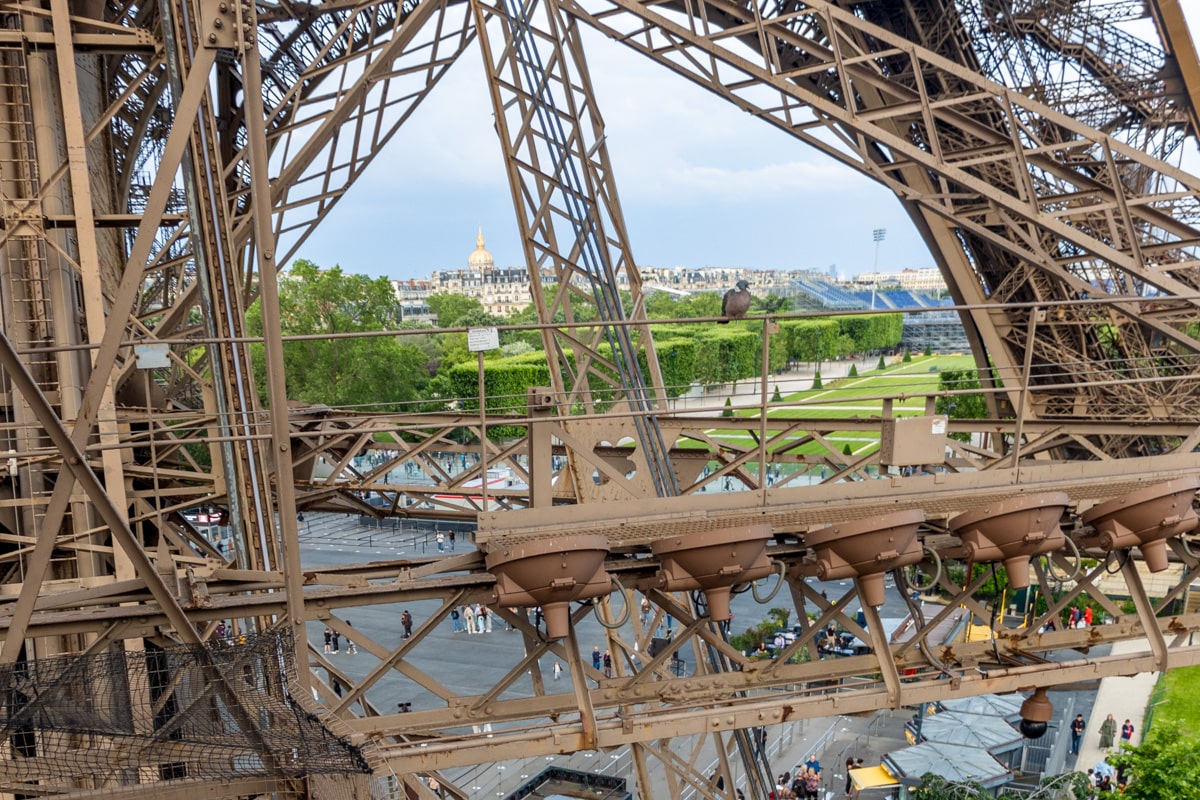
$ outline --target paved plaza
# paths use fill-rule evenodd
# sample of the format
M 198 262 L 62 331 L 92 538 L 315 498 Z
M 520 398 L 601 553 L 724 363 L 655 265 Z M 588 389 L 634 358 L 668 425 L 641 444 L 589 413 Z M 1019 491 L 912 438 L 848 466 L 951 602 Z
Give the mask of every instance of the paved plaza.
M 772 768 L 777 773 L 791 770 L 815 752 L 823 766 L 823 798 L 842 797 L 845 757 L 863 758 L 866 765 L 877 764 L 884 753 L 906 746 L 902 726 L 913 716 L 910 709 L 882 710 L 872 715 L 803 720 L 767 728 Z M 1050 692 L 1059 736 L 1047 735 L 1045 761 L 1048 771 L 1085 770 L 1101 759 L 1098 730 L 1105 714 L 1112 713 L 1119 722 L 1133 718 L 1139 741 L 1145 707 L 1155 676 L 1104 679 L 1094 691 Z M 301 527 L 302 560 L 306 568 L 412 557 L 427 557 L 437 553 L 436 532 L 449 530 L 446 523 L 391 520 L 378 527 L 363 525 L 355 515 L 309 513 Z M 448 619 L 429 635 L 433 646 L 423 646 L 412 656 L 419 667 L 435 675 L 453 691 L 466 695 L 476 693 L 479 664 L 512 665 L 524 654 L 522 637 L 496 618 L 492 634 L 455 634 Z M 633 774 L 628 747 L 612 752 L 584 752 L 449 770 L 447 776 L 479 798 L 502 797 L 550 765 L 627 777 Z M 386 646 L 396 646 L 402 637 L 400 614 L 408 609 L 417 626 L 439 606 L 436 600 L 357 608 L 349 622 Z M 403 702 L 417 709 L 440 702 L 433 695 L 393 673 L 383 678 L 368 694 L 372 703 L 386 714 Z M 766 618 L 768 606 L 756 604 L 749 592 L 733 597 L 734 631 L 743 630 Z M 369 655 L 350 655 L 343 651 L 333 658 L 338 669 L 351 679 L 363 678 L 375 663 Z M 604 629 L 590 615 L 577 627 L 578 642 L 587 655 L 593 646 L 605 647 Z M 1084 714 L 1089 725 L 1079 757 L 1070 755 L 1066 725 L 1076 712 Z M 889 591 L 888 602 L 881 610 L 881 617 L 903 616 L 904 607 L 895 591 Z M 473 549 L 469 534 L 461 530 L 456 537 L 454 554 Z M 849 580 L 818 585 L 834 597 L 850 588 Z M 321 644 L 323 625 L 312 622 L 307 630 L 311 641 Z M 700 761 L 707 773 L 716 768 L 716 753 L 702 753 Z M 548 681 L 552 679 L 552 662 L 540 666 Z M 666 792 L 665 780 L 656 790 Z M 571 680 L 564 670 L 562 680 Z

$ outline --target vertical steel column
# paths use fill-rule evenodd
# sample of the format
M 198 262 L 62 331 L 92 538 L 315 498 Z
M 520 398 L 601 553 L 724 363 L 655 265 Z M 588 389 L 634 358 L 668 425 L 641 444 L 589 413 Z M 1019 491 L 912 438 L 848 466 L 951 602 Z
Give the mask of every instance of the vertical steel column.
M 539 316 L 550 323 L 560 311 L 574 323 L 573 299 L 595 302 L 601 324 L 577 329 L 546 329 L 544 335 L 559 407 L 566 416 L 575 405 L 595 410 L 609 389 L 628 405 L 657 496 L 678 495 L 678 485 L 655 413 L 662 383 L 642 305 L 640 278 L 629 248 L 603 134 L 603 126 L 591 88 L 576 25 L 563 20 L 553 0 L 504 0 L 495 6 L 481 1 L 472 3 L 495 114 Z M 554 276 L 553 297 L 549 304 L 543 293 L 541 269 L 547 263 Z M 626 313 L 620 296 L 625 282 L 633 296 L 632 314 Z M 644 353 L 648 368 L 645 376 L 638 362 L 639 349 Z M 606 385 L 598 400 L 591 382 Z M 489 35 L 489 22 L 500 32 Z
M 250 170 L 250 199 L 254 223 L 254 244 L 263 322 L 272 452 L 269 461 L 274 463 L 275 510 L 288 610 L 288 621 L 292 628 L 295 647 L 297 681 L 306 693 L 311 687 L 311 672 L 308 667 L 303 591 L 303 578 L 299 553 L 297 518 L 286 388 L 275 252 L 276 243 L 270 215 L 271 196 L 262 94 L 262 75 L 256 33 L 257 29 L 256 6 L 251 0 L 239 0 L 236 4 L 238 40 L 237 50 L 241 59 Z M 211 6 L 217 0 L 206 0 Z

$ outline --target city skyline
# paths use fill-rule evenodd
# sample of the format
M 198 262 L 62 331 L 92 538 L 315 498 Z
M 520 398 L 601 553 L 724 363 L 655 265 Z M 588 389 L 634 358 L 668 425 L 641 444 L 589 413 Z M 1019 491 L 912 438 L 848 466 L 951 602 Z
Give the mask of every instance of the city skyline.
M 839 276 L 935 266 L 928 248 L 894 195 L 865 177 L 602 36 L 585 30 L 589 64 L 635 260 L 640 266 L 705 268 L 804 269 L 827 273 L 834 264 Z M 517 225 L 477 48 L 471 47 L 296 255 L 324 267 L 400 280 L 426 277 L 435 270 L 465 268 L 480 226 L 497 267 L 524 266 Z M 1191 143 L 1184 166 L 1195 171 L 1196 144 Z M 1200 9 L 1187 12 L 1193 33 L 1200 22 Z M 888 232 L 877 248 L 872 232 L 882 228 Z M 662 131 L 687 131 L 687 135 L 664 135 Z

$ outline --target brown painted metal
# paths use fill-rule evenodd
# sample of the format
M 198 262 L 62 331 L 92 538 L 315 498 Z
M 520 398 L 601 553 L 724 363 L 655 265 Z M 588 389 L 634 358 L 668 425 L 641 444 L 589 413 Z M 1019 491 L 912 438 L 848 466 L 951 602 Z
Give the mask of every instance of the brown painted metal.
M 885 602 L 883 576 L 888 571 L 918 563 L 923 557 L 922 545 L 917 538 L 918 530 L 926 514 L 917 508 L 892 513 L 855 522 L 815 529 L 804 537 L 805 543 L 815 551 L 817 576 L 824 581 L 852 577 L 859 583 L 864 603 L 875 608 Z
M 986 504 L 980 509 L 955 516 L 948 523 L 948 529 L 962 540 L 965 559 L 973 563 L 1003 562 L 1012 587 L 1019 589 L 1029 586 L 1029 564 L 1031 557 L 1053 552 L 1065 547 L 1065 537 L 1059 524 L 1071 498 L 1066 493 L 1056 492 Z
M 1197 488 L 1200 488 L 1200 477 L 1190 476 L 1182 479 L 1147 488 L 1098 505 L 1083 514 L 1080 521 L 1093 527 L 1101 548 L 1108 552 L 1117 548 L 1139 547 L 1143 558 L 1152 572 L 1160 572 L 1168 567 L 1165 540 L 1191 531 L 1200 523 L 1193 505 Z
M 573 304 L 595 296 L 534 124 L 538 92 L 513 77 L 515 31 L 499 3 L 261 5 L 206 0 L 99 7 L 53 1 L 12 3 L 0 44 L 0 309 L 3 321 L 4 450 L 14 450 L 15 473 L 0 477 L 1 662 L 202 639 L 223 619 L 239 627 L 324 623 L 356 641 L 376 664 L 359 680 L 301 645 L 302 674 L 333 713 L 328 724 L 367 746 L 389 792 L 430 795 L 412 773 L 503 758 L 632 744 L 640 786 L 661 769 L 672 797 L 708 784 L 684 749 L 720 741 L 722 773 L 733 776 L 728 742 L 743 728 L 953 696 L 1047 686 L 1200 662 L 1189 639 L 1200 619 L 1177 608 L 1200 569 L 1186 542 L 1199 473 L 1194 318 L 1198 179 L 1170 165 L 1180 117 L 1159 104 L 1166 94 L 1080 52 L 1135 129 L 1100 124 L 1105 106 L 1023 74 L 1034 100 L 994 82 L 975 53 L 956 50 L 979 21 L 910 2 L 892 26 L 879 3 L 857 3 L 854 15 L 821 0 L 771 16 L 723 1 L 670 5 L 600 0 L 529 4 L 560 89 L 569 149 L 586 168 L 586 200 L 616 282 L 633 293 L 627 322 L 574 323 Z M 959 302 L 981 366 L 995 365 L 991 420 L 951 421 L 925 474 L 889 475 L 876 453 L 844 458 L 836 441 L 841 431 L 880 433 L 893 422 L 812 415 L 818 404 L 797 404 L 798 420 L 773 415 L 764 375 L 756 416 L 722 418 L 720 405 L 674 417 L 654 361 L 640 289 L 579 31 L 580 19 L 893 190 L 929 243 Z M 477 452 L 484 421 L 473 414 L 380 415 L 287 406 L 277 325 L 266 325 L 268 407 L 260 406 L 244 312 L 261 296 L 267 321 L 278 311 L 273 278 L 477 37 L 480 41 L 530 268 L 554 288 L 534 296 L 555 364 L 553 388 L 534 395 L 527 411 L 487 420 L 528 431 L 489 450 L 488 460 L 531 486 L 495 493 L 480 518 L 479 553 L 334 567 L 299 567 L 295 508 L 388 517 L 477 515 L 463 487 L 480 473 L 439 467 L 447 456 Z M 465 694 L 419 664 L 455 603 L 509 601 L 504 552 L 534 552 L 546 542 L 591 564 L 572 578 L 601 600 L 594 612 L 612 624 L 617 585 L 642 588 L 656 618 L 671 614 L 680 627 L 665 651 L 648 658 L 655 625 L 635 619 L 607 635 L 616 665 L 611 679 L 582 661 L 575 630 L 590 604 L 555 622 L 549 640 L 501 605 L 527 647 L 513 664 L 496 664 Z M 903 644 L 884 643 L 874 607 L 882 571 L 922 556 L 919 538 L 941 553 L 963 546 L 943 532 L 957 514 L 954 530 L 981 530 L 972 558 L 1031 559 L 1037 589 L 1052 601 L 1045 615 L 998 621 L 994 643 L 935 642 L 939 612 Z M 729 645 L 716 627 L 727 586 L 768 572 L 780 562 L 804 632 L 778 662 L 754 662 Z M 4 793 L 209 796 L 303 792 L 280 780 L 168 787 L 149 774 L 124 787 L 25 783 L 41 763 L 28 758 L 0 779 Z M 1022 545 L 999 541 L 1004 517 L 962 521 L 981 506 L 1037 517 L 1026 497 L 1063 492 L 1065 533 L 1096 566 L 1068 580 L 1071 558 L 1033 543 L 1040 527 L 1016 526 Z M 344 620 L 352 609 L 438 599 L 438 610 L 404 643 L 374 640 Z M 621 326 L 649 353 L 647 397 L 597 403 L 590 380 L 625 393 L 605 337 Z M 635 422 L 656 424 L 681 497 L 656 498 L 644 441 L 624 448 Z M 236 550 L 225 555 L 177 515 L 204 501 L 230 509 Z M 812 662 L 816 629 L 832 622 L 871 644 L 871 654 Z M 1061 17 L 1053 10 L 981 34 L 1053 47 Z M 853 565 L 858 585 L 829 600 L 804 583 L 815 547 L 833 570 Z M 394 676 L 427 690 L 437 703 L 409 714 L 385 714 L 374 703 Z M 1041 623 L 1086 598 L 1115 620 L 1087 630 L 1040 633 Z M 849 548 L 828 530 L 889 537 L 888 514 L 919 521 L 903 542 Z M 949 605 L 988 619 L 982 576 L 965 587 L 940 580 Z M 1169 563 L 1179 577 L 1157 602 L 1146 589 L 1137 550 L 1154 570 Z M 568 664 L 572 689 L 560 692 L 540 674 L 542 657 Z M 1126 639 L 1147 642 L 1130 656 L 1094 658 L 1088 648 Z M 694 586 L 711 591 L 707 618 L 669 591 Z M 694 542 L 711 543 L 723 558 L 713 566 L 683 564 Z M 143 367 L 133 346 L 164 346 L 168 367 Z M 670 672 L 672 654 L 684 654 L 697 673 L 681 678 Z M 433 484 L 387 480 L 418 465 Z M 315 479 L 317 461 L 336 465 L 335 480 Z M 367 490 L 388 498 L 382 509 L 360 499 Z M 729 530 L 768 530 L 733 544 Z M 362 454 L 382 456 L 373 468 L 353 466 Z M 791 470 L 768 486 L 769 465 Z M 727 478 L 744 492 L 713 492 Z M 256 724 L 228 697 L 241 725 Z M 710 651 L 735 668 L 717 672 Z M 497 723 L 492 738 L 469 727 Z M 850 612 L 863 605 L 866 631 Z
M 708 616 L 716 622 L 730 619 L 730 590 L 735 585 L 755 581 L 772 573 L 773 567 L 766 553 L 766 545 L 772 529 L 766 525 L 753 525 L 737 528 L 726 528 L 703 533 L 655 540 L 650 551 L 661 560 L 658 581 L 666 591 L 702 590 L 707 600 Z
M 561 639 L 568 634 L 569 603 L 579 600 L 607 596 L 612 590 L 611 579 L 603 567 L 608 551 L 607 539 L 596 535 L 582 535 L 528 542 L 488 552 L 485 561 L 487 567 L 496 577 L 496 601 L 500 606 L 541 607 L 546 619 L 548 639 Z
M 566 12 L 893 190 L 910 211 L 931 245 L 956 299 L 973 306 L 986 300 L 1009 302 L 1110 297 L 1129 301 L 1112 306 L 1111 322 L 1132 315 L 1124 345 L 1148 356 L 1156 351 L 1156 333 L 1194 353 L 1199 343 L 1184 329 L 1198 298 L 1186 272 L 1196 260 L 1197 231 L 1191 212 L 1179 217 L 1173 209 L 1195 203 L 1197 181 L 1139 147 L 1089 129 L 1068 115 L 979 74 L 969 58 L 964 64 L 940 50 L 956 40 L 931 20 L 930 41 L 913 41 L 874 23 L 870 17 L 821 0 L 766 16 L 724 0 L 668 6 L 627 0 L 564 3 Z M 1021 368 L 1026 350 L 1063 380 L 1035 380 L 1028 399 L 1038 418 L 1075 419 L 1118 412 L 1129 417 L 1160 418 L 1188 391 L 1172 370 L 1147 375 L 1115 392 L 1093 387 L 1094 365 L 1111 361 L 1094 347 L 1096 318 L 1064 308 L 1075 327 L 1027 338 L 1026 312 L 968 313 L 968 323 L 995 362 L 995 378 L 1006 388 L 1006 407 L 1017 409 L 1025 374 Z M 1111 165 L 1133 165 L 1146 180 L 1114 181 Z M 1155 285 L 1161 299 L 1144 306 L 1137 286 Z M 879 62 L 887 62 L 887 72 L 905 79 L 884 78 Z

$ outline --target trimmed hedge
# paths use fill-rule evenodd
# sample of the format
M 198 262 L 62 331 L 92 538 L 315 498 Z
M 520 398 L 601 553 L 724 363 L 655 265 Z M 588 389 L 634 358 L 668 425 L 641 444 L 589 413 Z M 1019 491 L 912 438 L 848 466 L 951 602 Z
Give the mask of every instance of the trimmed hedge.
M 760 376 L 762 356 L 761 322 L 732 326 L 695 325 L 652 328 L 656 353 L 668 396 L 675 397 L 687 392 L 693 384 L 718 385 Z M 769 367 L 772 372 L 783 368 L 788 360 L 823 361 L 852 352 L 895 347 L 899 343 L 903 327 L 900 314 L 878 314 L 810 320 L 785 320 L 780 322 L 780 333 L 772 343 Z M 526 391 L 530 386 L 552 386 L 549 364 L 543 351 L 504 358 L 489 358 L 484 361 L 484 389 L 488 413 L 525 413 Z M 447 371 L 450 397 L 458 398 L 463 411 L 477 411 L 477 363 L 472 359 L 455 365 Z M 602 409 L 615 400 L 620 392 L 595 367 L 587 377 L 594 401 Z M 644 349 L 639 349 L 638 365 L 644 376 L 647 372 Z M 606 343 L 597 348 L 602 357 L 612 352 Z M 571 372 L 575 371 L 574 356 L 568 355 Z

